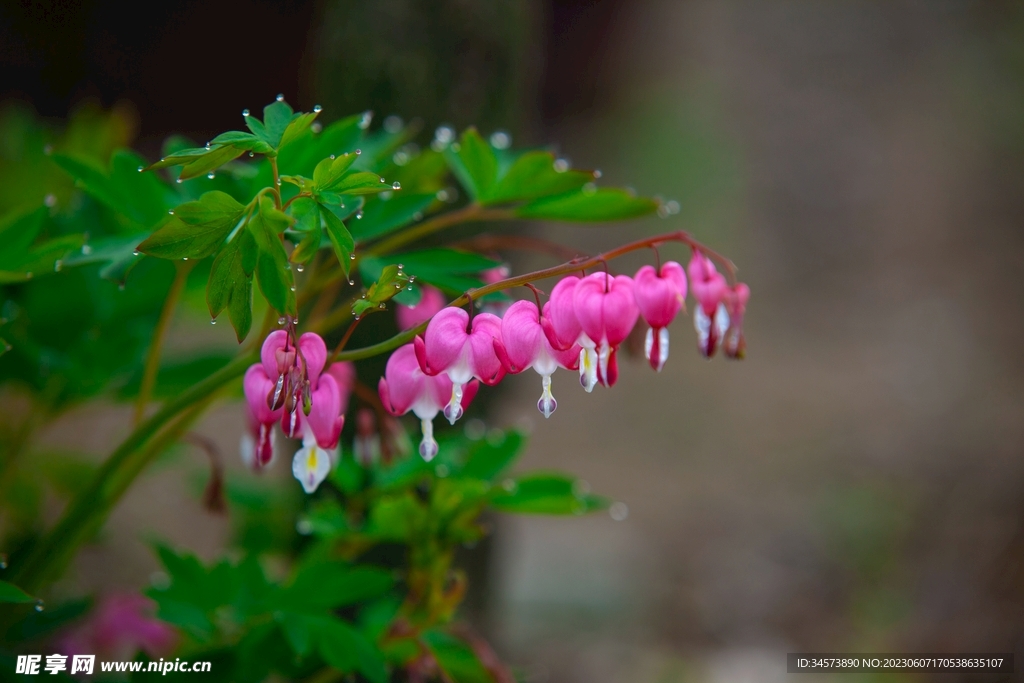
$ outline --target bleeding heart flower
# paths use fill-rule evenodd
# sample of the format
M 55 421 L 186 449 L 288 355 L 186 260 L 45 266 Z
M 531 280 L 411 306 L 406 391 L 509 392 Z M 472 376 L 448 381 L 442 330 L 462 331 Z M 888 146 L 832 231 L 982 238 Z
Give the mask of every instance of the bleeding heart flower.
M 579 362 L 580 348 L 576 343 L 566 350 L 556 349 L 551 343 L 545 333 L 537 306 L 533 302 L 523 300 L 512 304 L 502 319 L 500 344 L 496 339 L 494 347 L 507 372 L 518 373 L 532 367 L 542 378 L 543 393 L 538 403 L 538 409 L 547 418 L 557 409 L 557 403 L 551 392 L 551 376 L 558 367 L 575 370 Z
M 687 289 L 686 277 L 682 266 L 678 262 L 670 261 L 662 265 L 659 272 L 649 265 L 641 267 L 634 278 L 634 293 L 636 302 L 641 314 L 650 327 L 647 332 L 645 344 L 645 354 L 653 369 L 660 371 L 668 358 L 669 346 L 669 333 L 667 328 L 679 311 L 683 308 Z
M 432 420 L 453 394 L 453 383 L 446 374 L 428 375 L 422 371 L 414 344 L 408 344 L 396 350 L 388 360 L 385 371 L 385 377 L 381 378 L 378 388 L 381 400 L 386 410 L 394 416 L 401 416 L 411 411 L 421 420 L 422 438 L 419 448 L 420 455 L 426 460 L 430 460 L 438 453 L 438 445 L 433 436 Z M 475 395 L 478 387 L 477 381 L 469 381 L 461 393 L 461 409 L 467 408 Z
M 598 380 L 606 386 L 613 386 L 617 379 L 617 367 L 616 354 L 618 347 L 628 336 L 636 322 L 639 313 L 634 294 L 634 284 L 632 278 L 622 275 L 613 277 L 605 273 L 594 273 L 584 278 L 576 285 L 573 297 L 575 315 L 587 339 L 581 338 L 580 343 L 584 348 L 580 360 L 581 380 L 589 392 Z M 597 361 L 595 368 L 593 356 L 588 356 L 587 351 L 590 344 Z
M 425 284 L 421 289 L 422 293 L 420 301 L 414 306 L 405 306 L 400 304 L 396 305 L 396 317 L 399 328 L 405 330 L 415 327 L 428 320 L 443 308 L 446 302 L 445 298 L 440 290 Z
M 698 335 L 698 346 L 701 353 L 708 358 L 712 357 L 729 326 L 729 315 L 723 303 L 728 287 L 725 279 L 716 269 L 713 263 L 707 256 L 695 251 L 687 267 L 691 289 L 699 304 L 694 313 L 694 325 Z
M 267 399 L 270 409 L 284 408 L 285 414 L 282 419 L 282 428 L 287 436 L 294 437 L 299 433 L 298 410 L 308 415 L 311 405 L 311 392 L 316 389 L 327 358 L 327 349 L 321 337 L 314 333 L 306 333 L 299 337 L 297 346 L 290 342 L 289 331 L 277 330 L 268 335 L 261 349 L 261 362 L 268 377 L 277 377 L 273 391 Z
M 725 354 L 730 358 L 741 359 L 745 357 L 745 340 L 743 334 L 742 327 L 745 310 L 750 294 L 750 288 L 745 283 L 738 283 L 727 291 L 725 298 L 725 304 L 729 314 L 730 322 L 724 338 L 723 346 Z
M 427 375 L 447 374 L 452 383 L 451 399 L 445 407 L 444 415 L 453 425 L 463 414 L 462 401 L 463 387 L 474 378 L 490 386 L 497 384 L 504 376 L 505 370 L 494 350 L 494 340 L 501 338 L 501 319 L 489 313 L 480 313 L 470 322 L 468 313 L 459 307 L 447 307 L 432 318 L 422 339 L 418 337 L 414 340 L 415 353 L 421 369 Z
M 141 595 L 131 594 L 116 594 L 103 597 L 85 621 L 57 641 L 56 649 L 63 654 L 70 656 L 78 654 L 99 654 L 104 658 L 130 660 L 141 650 L 147 653 L 151 659 L 168 656 L 179 642 L 178 634 L 171 625 L 155 617 L 156 605 L 149 599 Z
M 274 383 L 267 375 L 262 364 L 255 364 L 248 368 L 243 381 L 243 387 L 246 400 L 246 411 L 249 431 L 242 435 L 241 452 L 243 462 L 252 469 L 258 471 L 269 465 L 274 457 L 274 441 L 273 426 L 282 416 L 283 408 L 272 410 L 268 405 L 268 396 L 274 391 Z
M 293 475 L 302 485 L 307 494 L 313 493 L 330 472 L 333 459 L 336 455 L 336 451 L 329 451 L 320 446 L 312 430 L 309 430 L 303 439 L 303 446 L 295 454 L 292 467 Z

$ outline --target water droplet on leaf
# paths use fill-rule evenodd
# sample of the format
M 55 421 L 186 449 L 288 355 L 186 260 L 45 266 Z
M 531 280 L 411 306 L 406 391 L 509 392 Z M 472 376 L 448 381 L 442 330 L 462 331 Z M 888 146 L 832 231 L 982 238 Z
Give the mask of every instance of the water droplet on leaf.
M 312 111 L 315 113 L 320 113 L 322 110 L 322 106 L 318 104 L 314 106 Z
M 401 185 L 399 181 L 395 181 L 392 185 L 393 190 L 399 190 L 401 189 Z
M 243 117 L 249 117 L 250 115 L 250 110 L 248 109 L 243 109 L 242 113 Z
M 276 99 L 277 102 L 283 102 L 284 100 L 284 95 L 282 94 L 278 94 L 275 99 Z

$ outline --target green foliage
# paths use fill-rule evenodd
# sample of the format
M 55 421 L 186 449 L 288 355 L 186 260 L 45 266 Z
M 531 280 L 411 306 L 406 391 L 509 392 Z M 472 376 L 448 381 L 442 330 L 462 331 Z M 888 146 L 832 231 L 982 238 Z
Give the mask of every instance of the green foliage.
M 36 599 L 29 595 L 16 586 L 10 583 L 4 581 L 0 581 L 0 603 L 23 603 L 34 602 Z

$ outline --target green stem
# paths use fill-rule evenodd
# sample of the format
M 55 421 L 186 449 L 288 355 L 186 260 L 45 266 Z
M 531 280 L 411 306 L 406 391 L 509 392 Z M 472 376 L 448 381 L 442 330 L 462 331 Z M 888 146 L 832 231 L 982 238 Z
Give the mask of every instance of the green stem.
M 183 416 L 155 442 L 158 447 L 168 443 L 200 416 L 213 394 L 228 383 L 242 375 L 250 364 L 259 359 L 255 350 L 235 358 L 230 363 L 170 401 L 135 429 L 105 461 L 86 488 L 70 503 L 53 529 L 33 549 L 27 558 L 16 569 L 14 580 L 26 591 L 35 592 L 48 581 L 59 575 L 91 530 L 98 528 L 131 483 L 145 467 L 163 449 L 159 447 L 145 448 L 172 420 Z
M 134 424 L 138 425 L 141 421 L 152 395 L 158 372 L 163 342 L 170 322 L 187 280 L 188 275 L 195 262 L 175 261 L 176 274 L 166 298 L 153 334 L 152 342 L 148 352 L 144 367 L 144 371 L 135 407 L 134 418 Z

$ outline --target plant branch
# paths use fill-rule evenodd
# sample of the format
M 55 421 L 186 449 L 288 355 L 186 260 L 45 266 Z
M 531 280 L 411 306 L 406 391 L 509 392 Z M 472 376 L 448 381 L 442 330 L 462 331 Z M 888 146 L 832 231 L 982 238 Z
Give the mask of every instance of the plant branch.
M 144 416 L 145 410 L 151 398 L 159 369 L 162 347 L 168 328 L 194 262 L 177 261 L 175 264 L 176 272 L 156 325 L 146 359 L 134 412 L 134 424 L 138 425 Z
M 735 265 L 729 260 L 695 240 L 686 231 L 677 231 L 635 241 L 595 256 L 573 259 L 561 265 L 505 279 L 468 291 L 450 302 L 449 306 L 464 306 L 490 293 L 523 285 L 548 278 L 569 275 L 595 266 L 634 251 L 670 242 L 680 242 L 720 262 L 735 280 Z M 338 361 L 357 360 L 375 356 L 395 349 L 410 341 L 425 330 L 430 321 L 425 321 L 419 325 L 396 335 L 389 339 L 370 346 L 341 352 L 337 357 Z
M 274 193 L 276 209 L 282 210 L 282 199 L 280 189 L 280 181 L 277 160 L 276 156 L 268 156 L 272 172 L 272 184 L 271 191 Z

